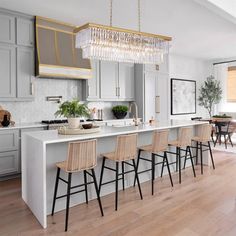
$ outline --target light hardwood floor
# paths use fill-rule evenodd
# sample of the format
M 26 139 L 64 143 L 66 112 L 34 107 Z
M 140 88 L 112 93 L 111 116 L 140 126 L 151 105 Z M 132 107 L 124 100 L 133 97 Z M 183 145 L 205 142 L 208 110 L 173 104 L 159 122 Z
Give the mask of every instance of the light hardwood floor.
M 191 167 L 183 172 L 183 183 L 179 185 L 177 175 L 173 175 L 175 187 L 171 190 L 170 186 L 168 176 L 164 177 L 162 180 L 158 178 L 155 184 L 156 194 L 151 196 L 149 182 L 142 184 L 144 200 L 140 200 L 137 188 L 129 188 L 124 192 L 120 190 L 119 209 L 116 213 L 114 210 L 114 195 L 112 194 L 102 198 L 105 216 L 101 218 L 97 201 L 91 201 L 88 205 L 84 204 L 71 208 L 70 215 L 69 229 L 67 233 L 64 232 L 64 221 L 65 211 L 56 213 L 54 217 L 48 217 L 48 228 L 43 230 L 37 221 L 21 199 L 20 180 L 14 180 L 6 181 L 0 183 L 0 235 L 67 235 L 96 236 L 137 236 L 141 235 L 150 236 L 201 236 L 212 235 L 236 236 L 236 154 L 216 151 L 214 153 L 216 165 L 215 171 L 207 167 L 204 170 L 204 175 L 200 176 L 200 168 L 197 166 L 197 178 L 193 179 Z

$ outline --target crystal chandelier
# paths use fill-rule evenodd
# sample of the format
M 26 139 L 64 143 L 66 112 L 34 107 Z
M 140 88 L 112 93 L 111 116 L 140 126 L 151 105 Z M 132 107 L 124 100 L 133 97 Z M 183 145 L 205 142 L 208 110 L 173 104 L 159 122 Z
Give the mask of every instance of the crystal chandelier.
M 159 35 L 141 32 L 140 28 L 140 0 L 138 0 L 139 29 L 139 31 L 124 29 L 111 26 L 112 24 L 112 0 L 110 0 L 110 26 L 107 26 L 97 24 L 89 23 L 80 27 L 76 28 L 75 32 L 76 34 L 76 48 L 82 48 L 83 58 L 102 60 L 109 61 L 128 62 L 144 64 L 159 64 L 163 62 L 164 56 L 166 54 L 169 52 L 169 41 L 171 41 L 170 37 Z

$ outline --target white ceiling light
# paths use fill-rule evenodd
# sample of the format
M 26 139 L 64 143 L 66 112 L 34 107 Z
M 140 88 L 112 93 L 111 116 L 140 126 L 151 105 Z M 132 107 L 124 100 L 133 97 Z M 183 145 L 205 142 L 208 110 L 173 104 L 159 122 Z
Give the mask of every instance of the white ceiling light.
M 128 62 L 148 64 L 158 64 L 163 62 L 164 54 L 168 53 L 169 49 L 169 41 L 171 41 L 171 37 L 141 32 L 140 7 L 140 0 L 138 0 L 138 15 L 139 31 L 132 30 L 112 27 L 112 0 L 110 0 L 110 26 L 106 26 L 97 24 L 88 23 L 80 27 L 76 28 L 75 32 L 76 34 L 76 48 L 82 48 L 84 58 L 111 61 Z

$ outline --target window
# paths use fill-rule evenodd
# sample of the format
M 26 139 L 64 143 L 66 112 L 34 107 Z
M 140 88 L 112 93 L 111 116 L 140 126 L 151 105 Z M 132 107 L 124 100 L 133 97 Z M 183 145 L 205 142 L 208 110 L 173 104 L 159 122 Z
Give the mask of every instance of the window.
M 230 102 L 236 102 L 236 66 L 231 66 L 233 67 L 228 67 L 228 71 L 227 86 L 227 101 Z

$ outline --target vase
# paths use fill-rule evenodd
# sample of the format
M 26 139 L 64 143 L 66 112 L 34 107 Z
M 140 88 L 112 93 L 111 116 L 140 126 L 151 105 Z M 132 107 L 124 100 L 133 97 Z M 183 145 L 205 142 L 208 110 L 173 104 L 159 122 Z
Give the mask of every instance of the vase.
M 75 129 L 79 128 L 80 124 L 80 118 L 68 118 L 68 125 L 70 129 Z
M 127 113 L 128 112 L 113 112 L 114 116 L 118 119 L 124 119 L 126 117 Z
M 4 115 L 3 121 L 1 123 L 3 127 L 5 127 L 9 126 L 10 122 L 10 120 L 9 120 L 7 115 Z

